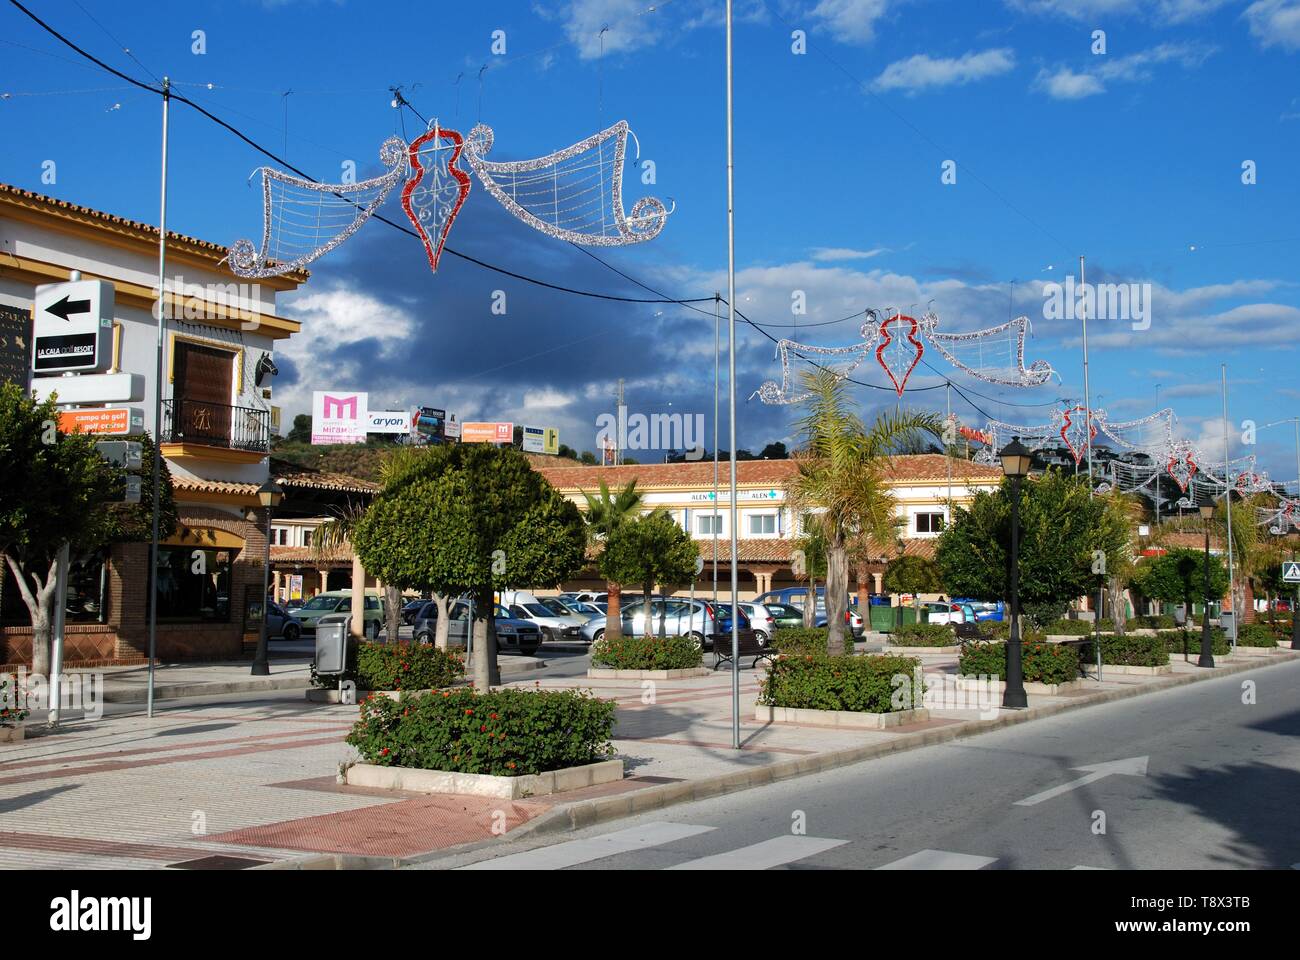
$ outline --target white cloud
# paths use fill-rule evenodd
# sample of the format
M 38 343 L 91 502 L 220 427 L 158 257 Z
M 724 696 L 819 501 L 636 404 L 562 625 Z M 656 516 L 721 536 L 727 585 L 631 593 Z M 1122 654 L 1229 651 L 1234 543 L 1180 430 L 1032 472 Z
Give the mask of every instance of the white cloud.
M 913 92 L 928 88 L 967 84 L 982 79 L 1007 73 L 1015 67 L 1015 54 L 1010 48 L 996 48 L 978 52 L 970 51 L 957 58 L 935 58 L 922 54 L 892 63 L 885 68 L 872 84 L 877 91 L 901 89 Z
M 1215 52 L 1216 48 L 1205 44 L 1183 42 L 1160 44 L 1154 47 L 1121 57 L 1096 58 L 1098 62 L 1079 71 L 1067 66 L 1040 70 L 1031 88 L 1047 93 L 1052 99 L 1073 100 L 1104 93 L 1109 82 L 1135 83 L 1150 80 L 1153 66 L 1174 62 L 1186 69 L 1196 69 Z
M 551 410 L 563 408 L 572 404 L 576 398 L 572 395 L 547 387 L 540 389 L 526 391 L 523 396 L 523 404 L 526 408 L 538 410 Z
M 571 0 L 557 11 L 548 9 L 540 3 L 533 6 L 534 12 L 547 19 L 561 19 L 566 36 L 576 47 L 581 58 L 588 60 L 615 53 L 630 52 L 656 43 L 660 39 L 659 20 L 655 15 L 646 13 L 648 5 L 642 0 Z M 601 38 L 601 31 L 605 26 L 609 28 Z
M 841 43 L 860 44 L 870 43 L 874 39 L 876 23 L 888 13 L 889 0 L 820 0 L 811 13 L 821 28 Z
M 1063 100 L 1073 100 L 1104 93 L 1105 87 L 1101 80 L 1089 73 L 1077 73 L 1067 67 L 1061 67 L 1054 71 L 1040 70 L 1034 81 L 1033 88 L 1045 92 L 1054 99 Z
M 1246 9 L 1244 15 L 1248 22 L 1251 34 L 1265 47 L 1278 46 L 1287 50 L 1300 50 L 1300 3 L 1295 0 L 1258 0 Z
M 1099 20 L 1104 17 L 1138 16 L 1161 25 L 1180 24 L 1203 17 L 1232 2 L 1232 0 L 1006 0 L 1007 6 L 1016 11 L 1029 14 L 1057 16 L 1081 22 L 1097 22 L 1097 26 L 1105 26 Z
M 829 262 L 870 259 L 889 251 L 889 248 L 879 247 L 868 250 L 859 250 L 851 248 L 837 248 L 820 247 L 812 249 L 811 256 L 814 262 Z

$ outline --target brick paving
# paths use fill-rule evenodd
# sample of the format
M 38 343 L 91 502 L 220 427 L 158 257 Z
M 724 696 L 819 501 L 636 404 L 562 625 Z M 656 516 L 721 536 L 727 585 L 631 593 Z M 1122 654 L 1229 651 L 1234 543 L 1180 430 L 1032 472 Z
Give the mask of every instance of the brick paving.
M 209 868 L 248 866 L 247 859 L 277 861 L 313 852 L 404 858 L 467 842 L 488 840 L 566 803 L 755 768 L 837 750 L 910 737 L 977 717 L 975 710 L 932 709 L 930 719 L 884 730 L 850 730 L 819 726 L 765 723 L 752 719 L 759 674 L 741 670 L 741 751 L 731 749 L 731 688 L 728 674 L 655 682 L 547 678 L 516 681 L 513 686 L 552 689 L 580 686 L 619 704 L 614 744 L 627 772 L 623 781 L 557 796 L 515 801 L 393 792 L 338 784 L 339 764 L 357 757 L 343 741 L 358 708 L 284 699 L 188 706 L 174 703 L 152 720 L 138 714 L 72 721 L 55 734 L 32 727 L 25 742 L 0 746 L 0 868 L 159 868 L 195 861 Z M 1151 677 L 1107 675 L 1106 682 L 1056 697 L 1031 696 L 1031 705 L 1078 699 L 1091 693 L 1151 683 Z M 956 657 L 923 656 L 926 673 L 953 671 Z M 1175 660 L 1174 674 L 1196 672 L 1196 667 Z M 225 863 L 204 858 L 238 858 Z

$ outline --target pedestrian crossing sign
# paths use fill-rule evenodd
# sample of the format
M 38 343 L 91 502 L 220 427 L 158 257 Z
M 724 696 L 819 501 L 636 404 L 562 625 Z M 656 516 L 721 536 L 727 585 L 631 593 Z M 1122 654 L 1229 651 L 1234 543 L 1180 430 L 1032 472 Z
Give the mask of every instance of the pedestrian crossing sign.
M 1283 563 L 1283 574 L 1282 578 L 1284 582 L 1293 582 L 1300 583 L 1300 561 L 1288 561 Z

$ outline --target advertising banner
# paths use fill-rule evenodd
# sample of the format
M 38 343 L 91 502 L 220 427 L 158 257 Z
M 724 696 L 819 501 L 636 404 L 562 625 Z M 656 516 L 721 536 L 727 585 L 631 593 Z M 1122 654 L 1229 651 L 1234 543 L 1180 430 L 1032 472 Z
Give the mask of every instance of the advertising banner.
M 419 407 L 415 414 L 414 426 L 416 435 L 425 443 L 442 443 L 446 436 L 445 430 L 446 414 L 445 410 L 429 407 Z
M 288 600 L 299 600 L 303 599 L 303 579 L 302 575 L 289 575 Z
M 462 425 L 461 438 L 464 443 L 481 442 L 499 444 L 508 444 L 513 442 L 513 430 L 514 426 L 512 422 L 464 422 Z
M 445 421 L 445 435 L 447 439 L 461 440 L 462 436 L 461 423 L 457 420 L 455 414 L 450 414 Z
M 546 428 L 524 425 L 522 429 L 522 448 L 524 452 L 544 453 Z
M 369 411 L 367 415 L 368 420 L 367 433 L 402 435 L 411 433 L 411 414 L 405 411 Z
M 123 436 L 141 432 L 143 428 L 143 412 L 139 408 L 119 407 L 83 409 L 68 411 L 60 411 L 59 416 L 59 429 L 65 433 L 78 433 Z
M 364 392 L 316 391 L 313 396 L 312 444 L 359 444 L 365 442 L 368 423 L 368 394 Z

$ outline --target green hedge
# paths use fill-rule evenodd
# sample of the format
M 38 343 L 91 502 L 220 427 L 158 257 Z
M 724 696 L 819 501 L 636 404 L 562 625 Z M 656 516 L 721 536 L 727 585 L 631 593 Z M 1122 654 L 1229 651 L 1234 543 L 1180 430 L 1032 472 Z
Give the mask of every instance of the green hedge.
M 1145 615 L 1130 618 L 1127 622 L 1130 627 L 1140 629 L 1172 629 L 1177 626 L 1173 615 Z
M 955 645 L 957 642 L 953 628 L 947 625 L 925 623 L 905 625 L 894 630 L 890 638 L 889 643 L 900 646 L 944 646 Z
M 1249 647 L 1262 647 L 1267 648 L 1276 647 L 1277 641 L 1283 638 L 1280 632 L 1274 630 L 1265 623 L 1257 623 L 1243 625 L 1239 632 L 1237 640 L 1239 645 Z
M 783 654 L 792 656 L 825 655 L 829 631 L 825 628 L 813 628 L 793 627 L 777 629 L 771 641 L 773 648 Z
M 1044 631 L 1047 635 L 1059 635 L 1082 636 L 1093 634 L 1096 630 L 1096 626 L 1092 621 L 1082 620 L 1059 619 L 1048 625 Z M 1109 618 L 1102 618 L 1100 622 L 1100 630 L 1104 633 L 1111 632 L 1115 629 L 1113 621 Z
M 1076 680 L 1080 674 L 1078 656 L 1073 646 L 1028 640 L 1022 642 L 1022 672 L 1024 681 L 1058 684 Z M 996 676 L 1002 680 L 1006 680 L 1006 644 L 1002 642 L 968 644 L 960 655 L 958 673 L 963 676 Z
M 915 658 L 894 656 L 782 656 L 774 659 L 767 677 L 760 683 L 759 704 L 790 708 L 887 713 L 895 711 L 894 692 L 905 685 L 895 677 L 905 677 L 908 691 L 905 709 L 913 708 L 911 684 L 921 661 Z
M 1192 656 L 1198 656 L 1201 648 L 1201 632 L 1198 628 L 1191 630 L 1179 630 L 1161 631 L 1156 635 L 1165 644 L 1171 655 L 1182 655 L 1185 649 Z M 1212 651 L 1214 655 L 1227 655 L 1230 651 L 1230 645 L 1224 630 L 1218 627 L 1211 627 Z
M 655 670 L 686 669 L 699 666 L 702 661 L 702 651 L 697 641 L 689 637 L 678 636 L 661 639 L 656 636 L 644 636 L 611 638 L 606 635 L 592 646 L 591 661 L 593 666 L 616 669 L 637 670 Z
M 393 644 L 363 642 L 349 646 L 346 671 L 342 679 L 355 683 L 358 690 L 421 690 L 448 687 L 464 678 L 464 662 L 460 654 L 438 648 L 430 644 L 403 642 Z M 338 675 L 318 676 L 313 665 L 311 672 L 312 683 L 321 688 L 336 688 L 339 682 Z
M 1123 636 L 1102 636 L 1101 641 L 1102 664 L 1121 666 L 1160 666 L 1169 663 L 1169 648 L 1160 636 L 1127 634 Z M 1079 659 L 1086 664 L 1097 662 L 1094 642 L 1079 647 Z
M 616 703 L 594 698 L 589 692 L 503 689 L 481 695 L 468 688 L 405 697 L 398 702 L 385 697 L 366 698 L 360 706 L 360 717 L 345 740 L 370 764 L 507 776 L 539 773 L 606 760 L 615 751 L 610 741 L 615 723 Z

